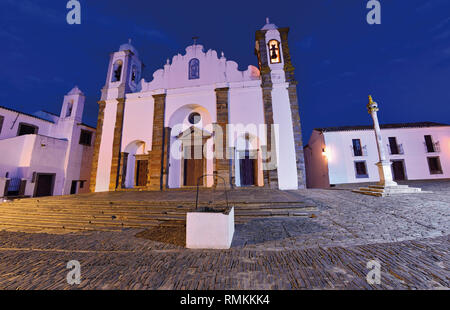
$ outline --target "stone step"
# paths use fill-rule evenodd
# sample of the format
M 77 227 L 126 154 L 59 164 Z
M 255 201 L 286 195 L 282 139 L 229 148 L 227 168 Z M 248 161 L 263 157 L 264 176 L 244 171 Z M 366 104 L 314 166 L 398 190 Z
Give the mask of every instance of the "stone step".
M 178 218 L 174 217 L 166 218 L 157 218 L 150 220 L 143 220 L 139 221 L 135 220 L 123 220 L 115 219 L 117 220 L 108 219 L 110 220 L 102 219 L 94 219 L 72 218 L 59 218 L 43 216 L 38 217 L 22 216 L 15 216 L 7 215 L 7 216 L 0 214 L 0 223 L 6 222 L 15 221 L 19 223 L 24 222 L 45 222 L 61 224 L 63 223 L 70 224 L 84 224 L 88 225 L 111 226 L 118 226 L 135 227 L 139 227 L 146 226 L 153 223 L 157 224 L 162 221 L 174 220 L 183 221 L 185 218 Z

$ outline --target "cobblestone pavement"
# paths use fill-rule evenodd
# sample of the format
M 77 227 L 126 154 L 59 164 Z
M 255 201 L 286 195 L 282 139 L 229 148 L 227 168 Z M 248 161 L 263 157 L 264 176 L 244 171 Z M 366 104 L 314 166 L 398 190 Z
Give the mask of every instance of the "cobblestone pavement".
M 0 289 L 51 289 L 84 288 L 107 289 L 300 289 L 304 288 L 349 289 L 397 289 L 422 288 L 429 289 L 450 288 L 449 258 L 450 212 L 450 181 L 432 183 L 412 184 L 434 193 L 380 198 L 355 194 L 341 187 L 331 190 L 310 190 L 286 192 L 288 196 L 296 195 L 301 199 L 311 200 L 320 208 L 315 218 L 274 218 L 257 220 L 237 225 L 232 249 L 227 251 L 203 250 L 188 250 L 179 245 L 159 242 L 136 237 L 143 230 L 129 229 L 119 232 L 97 232 L 61 234 L 0 232 Z M 78 286 L 66 285 L 67 262 L 76 259 L 81 263 L 82 283 Z M 366 265 L 369 260 L 378 260 L 381 264 L 381 285 L 369 285 L 366 280 L 367 271 Z

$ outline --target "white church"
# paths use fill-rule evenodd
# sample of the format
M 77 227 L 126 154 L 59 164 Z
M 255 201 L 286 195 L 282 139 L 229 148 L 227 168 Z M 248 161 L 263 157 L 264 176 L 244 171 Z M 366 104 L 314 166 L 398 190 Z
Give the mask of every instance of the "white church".
M 223 52 L 219 53 L 213 50 L 205 50 L 203 46 L 195 43 L 187 47 L 185 53 L 172 56 L 162 68 L 154 72 L 152 82 L 140 79 L 144 65 L 137 50 L 129 43 L 121 45 L 119 50 L 111 54 L 104 88 L 101 92 L 97 130 L 97 138 L 95 142 L 90 187 L 93 192 L 124 190 L 164 190 L 174 188 L 212 187 L 223 183 L 231 187 L 263 187 L 289 190 L 304 188 L 306 183 L 296 82 L 288 44 L 288 28 L 279 28 L 267 20 L 265 26 L 256 32 L 254 49 L 260 67 L 250 66 L 244 71 L 238 71 L 238 63 L 226 59 Z

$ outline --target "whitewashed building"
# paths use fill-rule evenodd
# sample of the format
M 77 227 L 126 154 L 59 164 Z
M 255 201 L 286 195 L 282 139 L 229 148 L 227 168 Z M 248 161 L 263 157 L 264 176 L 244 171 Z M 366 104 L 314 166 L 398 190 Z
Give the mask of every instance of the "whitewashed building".
M 90 174 L 95 133 L 95 128 L 89 126 L 82 123 L 82 116 L 84 107 L 85 95 L 75 86 L 64 98 L 60 115 L 42 111 L 32 114 L 26 114 L 0 105 L 0 198 L 4 196 L 28 196 L 35 197 L 53 195 L 75 194 L 89 191 Z
M 307 188 L 325 188 L 339 184 L 370 182 L 379 182 L 378 168 L 375 164 L 379 161 L 373 126 L 349 126 L 344 127 L 317 128 L 313 131 L 308 144 L 304 148 L 307 183 Z M 415 123 L 395 124 L 380 125 L 383 142 L 389 159 L 392 163 L 392 174 L 395 181 L 408 180 L 421 180 L 450 178 L 450 125 L 428 122 Z
M 151 190 L 163 190 L 173 188 L 189 188 L 196 185 L 211 187 L 223 182 L 230 186 L 255 186 L 285 189 L 305 188 L 303 149 L 295 79 L 288 46 L 288 28 L 279 28 L 268 21 L 261 30 L 256 31 L 255 46 L 259 67 L 250 66 L 244 71 L 238 71 L 238 63 L 226 59 L 225 55 L 212 50 L 205 51 L 203 46 L 195 43 L 187 47 L 185 53 L 172 56 L 162 68 L 153 73 L 153 81 L 140 80 L 143 67 L 139 54 L 130 42 L 121 46 L 118 51 L 111 54 L 105 83 L 100 102 L 91 183 L 91 190 L 96 192 L 134 189 Z

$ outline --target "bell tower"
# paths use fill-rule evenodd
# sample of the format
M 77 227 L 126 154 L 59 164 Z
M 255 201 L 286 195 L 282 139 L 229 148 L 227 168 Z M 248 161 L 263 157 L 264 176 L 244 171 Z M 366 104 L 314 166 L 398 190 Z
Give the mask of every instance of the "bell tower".
M 127 93 L 132 93 L 140 90 L 139 80 L 143 69 L 143 65 L 139 58 L 138 52 L 131 44 L 131 39 L 129 42 L 120 46 L 119 51 L 110 54 L 110 58 L 105 85 L 101 91 L 101 99 L 99 102 L 99 111 L 95 144 L 94 149 L 90 188 L 91 192 L 112 191 L 118 187 L 119 179 L 119 169 L 121 162 L 121 146 L 123 123 L 125 108 L 125 98 Z
M 289 28 L 279 28 L 267 18 L 264 27 L 256 32 L 255 39 L 255 51 L 261 73 L 265 121 L 268 127 L 267 136 L 267 151 L 276 156 L 276 166 L 265 172 L 265 181 L 271 188 L 290 189 L 305 188 L 306 184 L 303 149 L 297 92 L 296 88 L 297 82 L 294 76 L 294 67 L 292 66 L 288 43 L 288 36 Z M 274 135 L 273 143 L 270 139 Z
M 138 52 L 131 44 L 131 38 L 128 43 L 121 45 L 118 51 L 110 54 L 110 60 L 105 85 L 102 91 L 102 100 L 105 100 L 113 98 L 124 98 L 125 94 L 138 91 L 139 85 L 139 80 L 141 76 L 143 65 L 139 58 Z

